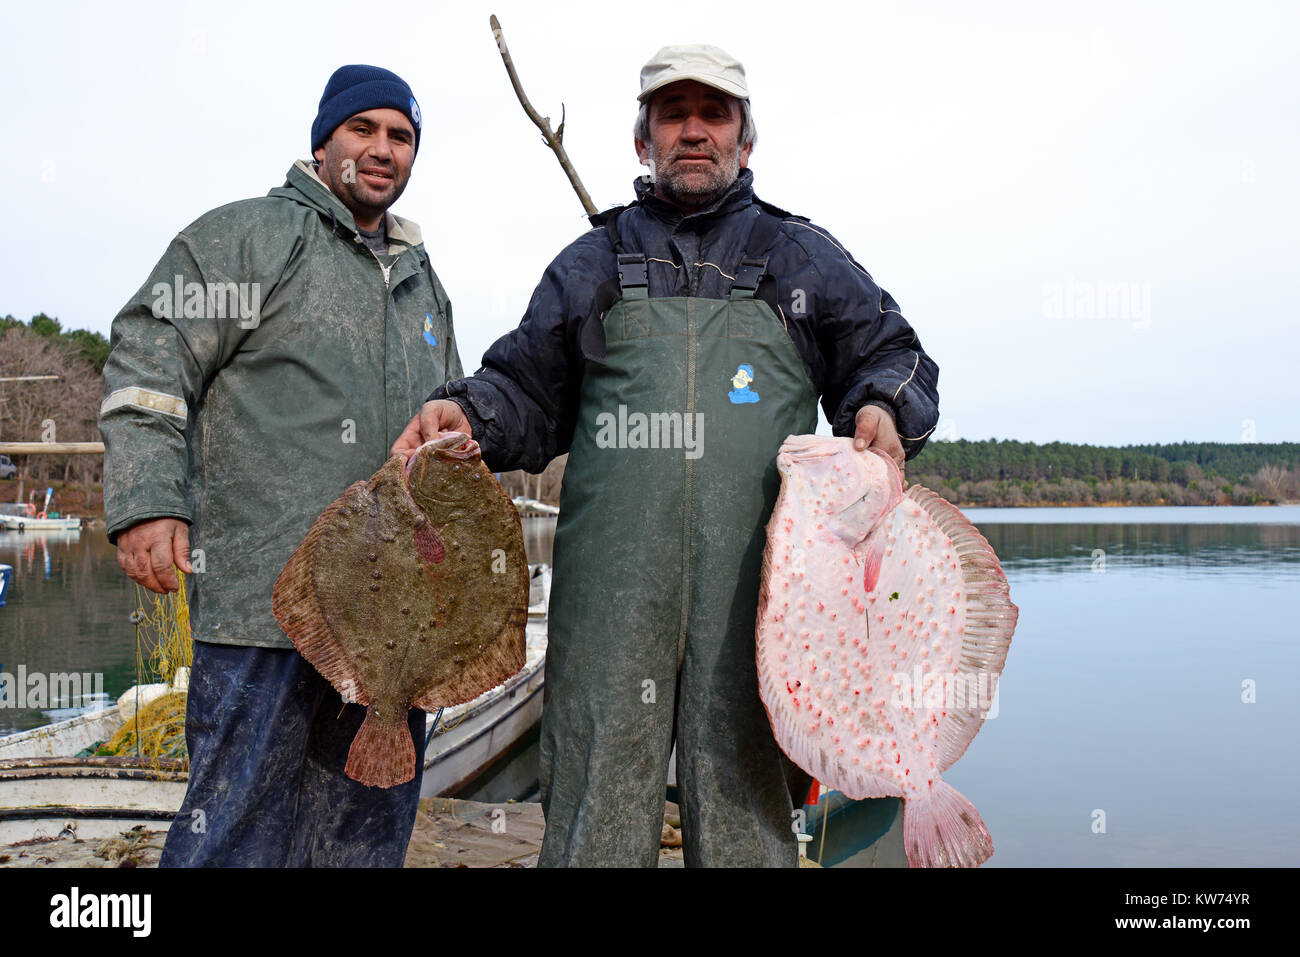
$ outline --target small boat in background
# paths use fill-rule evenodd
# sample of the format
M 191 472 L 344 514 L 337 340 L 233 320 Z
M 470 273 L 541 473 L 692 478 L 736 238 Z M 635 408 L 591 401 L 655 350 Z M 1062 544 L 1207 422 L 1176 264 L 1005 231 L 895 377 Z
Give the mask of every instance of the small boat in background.
M 50 513 L 49 508 L 53 495 L 53 487 L 47 487 L 44 504 L 39 510 L 30 502 L 26 505 L 0 512 L 0 529 L 12 530 L 20 532 L 42 530 L 62 530 L 81 529 L 82 519 L 74 516 L 61 516 L 56 512 Z
M 112 837 L 140 822 L 153 830 L 166 830 L 183 800 L 188 778 L 184 763 L 169 760 L 82 756 L 77 753 L 112 737 L 124 722 L 121 698 L 117 704 L 36 729 L 0 737 L 0 846 L 38 837 L 56 836 L 69 828 L 81 839 Z M 526 666 L 514 677 L 477 698 L 428 718 L 421 796 L 450 796 L 482 776 L 532 732 L 540 720 L 551 574 L 548 564 L 530 566 L 529 618 L 526 627 Z

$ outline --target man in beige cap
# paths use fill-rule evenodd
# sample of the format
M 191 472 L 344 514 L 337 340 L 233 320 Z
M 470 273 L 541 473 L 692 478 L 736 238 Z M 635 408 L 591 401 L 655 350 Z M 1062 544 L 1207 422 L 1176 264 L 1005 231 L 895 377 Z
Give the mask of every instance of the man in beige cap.
M 479 372 L 438 389 L 393 448 L 408 450 L 441 429 L 473 432 L 491 469 L 541 471 L 554 456 L 569 452 L 556 535 L 540 771 L 546 829 L 540 865 L 656 865 L 669 754 L 675 744 L 687 865 L 794 866 L 797 861 L 790 767 L 774 738 L 757 686 L 754 635 L 765 528 L 778 486 L 773 459 L 785 436 L 814 431 L 818 396 L 835 433 L 903 461 L 920 450 L 937 420 L 937 369 L 894 302 L 827 232 L 754 196 L 749 161 L 756 138 L 742 64 L 714 46 L 692 45 L 662 48 L 643 69 L 634 137 L 637 154 L 651 174 L 635 183 L 637 201 L 592 217 L 595 228 L 566 248 L 546 271 L 520 326 L 488 349 Z

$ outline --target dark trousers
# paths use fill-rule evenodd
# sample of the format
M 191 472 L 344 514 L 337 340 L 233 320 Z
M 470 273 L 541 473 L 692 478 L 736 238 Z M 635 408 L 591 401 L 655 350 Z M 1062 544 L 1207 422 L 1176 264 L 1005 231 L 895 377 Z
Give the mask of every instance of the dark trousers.
M 414 823 L 423 769 L 425 711 L 411 709 L 409 723 L 417 757 L 415 779 L 391 789 L 364 786 L 343 773 L 352 740 L 365 717 L 364 707 L 344 703 L 339 695 L 297 651 L 195 642 L 185 727 L 190 757 L 189 787 L 168 835 L 160 863 L 161 867 L 210 866 L 402 866 Z

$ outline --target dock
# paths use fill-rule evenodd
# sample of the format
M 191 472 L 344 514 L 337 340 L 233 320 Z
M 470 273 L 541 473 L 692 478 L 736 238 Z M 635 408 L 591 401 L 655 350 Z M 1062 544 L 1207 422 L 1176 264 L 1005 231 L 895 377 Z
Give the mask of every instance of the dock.
M 541 804 L 532 802 L 493 804 L 445 798 L 421 798 L 405 864 L 406 868 L 524 868 L 536 866 L 544 829 Z M 165 834 L 142 825 L 109 839 L 79 840 L 73 832 L 0 847 L 0 867 L 72 867 L 108 868 L 157 867 Z M 662 848 L 660 867 L 683 867 L 681 848 Z

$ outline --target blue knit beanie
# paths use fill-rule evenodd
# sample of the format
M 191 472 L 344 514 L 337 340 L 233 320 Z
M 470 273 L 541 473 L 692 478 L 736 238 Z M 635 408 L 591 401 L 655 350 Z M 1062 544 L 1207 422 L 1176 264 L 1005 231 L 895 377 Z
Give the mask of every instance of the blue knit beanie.
M 410 118 L 415 134 L 415 152 L 418 152 L 421 129 L 421 112 L 410 88 L 400 77 L 388 70 L 368 65 L 346 65 L 335 71 L 328 81 L 321 99 L 317 115 L 311 129 L 311 149 L 313 153 L 329 139 L 335 129 L 353 115 L 370 109 L 393 108 Z

